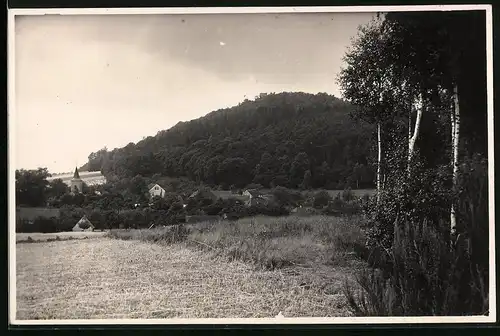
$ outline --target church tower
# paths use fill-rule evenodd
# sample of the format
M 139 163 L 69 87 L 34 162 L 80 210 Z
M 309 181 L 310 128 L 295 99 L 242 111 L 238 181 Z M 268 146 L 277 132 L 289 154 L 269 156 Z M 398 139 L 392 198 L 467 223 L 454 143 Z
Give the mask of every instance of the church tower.
M 72 193 L 82 193 L 83 181 L 80 177 L 79 174 L 77 167 L 75 167 L 75 170 L 73 178 L 72 178 L 70 187 Z

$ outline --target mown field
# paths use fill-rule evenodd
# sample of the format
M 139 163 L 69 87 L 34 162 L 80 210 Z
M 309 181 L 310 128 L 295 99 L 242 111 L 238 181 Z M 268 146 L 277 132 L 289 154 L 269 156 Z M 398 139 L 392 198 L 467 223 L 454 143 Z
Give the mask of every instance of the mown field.
M 352 280 L 354 271 L 365 265 L 354 257 L 350 249 L 361 233 L 350 222 L 322 217 L 298 218 L 268 218 L 262 217 L 235 222 L 205 223 L 193 226 L 172 240 L 172 227 L 153 230 L 120 230 L 111 232 L 105 237 L 17 244 L 17 319 L 91 319 L 114 318 L 245 318 L 274 317 L 281 311 L 285 317 L 320 317 L 349 316 L 342 289 L 344 281 Z
M 103 237 L 107 232 L 94 231 L 96 232 L 69 232 L 47 233 L 16 233 L 16 242 L 26 242 L 32 240 L 35 242 L 55 240 L 56 239 L 64 240 L 69 239 L 85 239 L 90 238 Z

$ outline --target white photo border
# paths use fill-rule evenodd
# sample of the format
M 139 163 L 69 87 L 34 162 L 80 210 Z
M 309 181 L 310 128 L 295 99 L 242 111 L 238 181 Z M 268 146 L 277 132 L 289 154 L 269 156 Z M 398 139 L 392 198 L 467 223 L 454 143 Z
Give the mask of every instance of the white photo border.
M 9 322 L 13 325 L 120 325 L 159 325 L 214 324 L 218 325 L 239 324 L 291 325 L 302 324 L 351 324 L 355 325 L 370 324 L 429 324 L 440 323 L 463 324 L 496 322 L 495 226 L 494 173 L 493 74 L 492 5 L 420 5 L 404 6 L 322 6 L 300 7 L 242 7 L 152 8 L 104 8 L 8 9 L 8 159 L 8 178 L 9 198 L 8 202 L 9 226 Z M 489 247 L 490 268 L 489 273 L 489 316 L 431 317 L 367 317 L 303 318 L 230 318 L 174 319 L 109 319 L 39 320 L 16 320 L 16 251 L 15 228 L 15 135 L 16 127 L 15 84 L 15 16 L 28 15 L 106 15 L 199 14 L 313 13 L 391 12 L 424 11 L 468 11 L 470 10 L 484 10 L 486 17 L 487 90 L 488 134 L 489 211 L 490 228 Z

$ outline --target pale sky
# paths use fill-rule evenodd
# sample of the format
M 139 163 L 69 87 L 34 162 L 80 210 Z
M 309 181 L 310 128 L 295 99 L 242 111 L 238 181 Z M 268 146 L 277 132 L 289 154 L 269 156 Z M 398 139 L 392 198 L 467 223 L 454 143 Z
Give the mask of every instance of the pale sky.
M 16 16 L 15 25 L 16 139 L 16 168 L 32 169 L 45 166 L 53 173 L 70 171 L 86 162 L 89 154 L 106 146 L 111 149 L 155 135 L 158 131 L 170 128 L 178 122 L 197 118 L 217 109 L 236 105 L 246 98 L 252 99 L 261 92 L 303 91 L 312 93 L 325 92 L 340 96 L 335 79 L 342 65 L 342 58 L 352 38 L 356 35 L 358 25 L 367 23 L 374 15 L 370 13 L 300 13 L 292 14 L 91 15 Z

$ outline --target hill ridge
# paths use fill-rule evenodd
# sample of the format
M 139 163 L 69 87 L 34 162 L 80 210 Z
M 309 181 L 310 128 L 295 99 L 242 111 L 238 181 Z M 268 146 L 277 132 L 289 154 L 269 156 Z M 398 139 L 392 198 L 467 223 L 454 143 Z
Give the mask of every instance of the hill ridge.
M 138 175 L 147 176 L 159 175 L 168 176 L 184 176 L 196 181 L 226 188 L 256 183 L 266 186 L 279 185 L 295 188 L 308 185 L 316 187 L 337 188 L 354 184 L 358 187 L 372 187 L 373 173 L 368 159 L 371 154 L 371 143 L 372 129 L 370 125 L 356 122 L 349 117 L 353 107 L 341 99 L 327 93 L 282 92 L 278 93 L 262 93 L 253 100 L 247 99 L 232 107 L 214 110 L 199 118 L 179 123 L 142 140 L 111 151 L 103 150 L 89 154 L 89 161 L 82 169 L 102 170 L 105 175 L 124 178 Z

